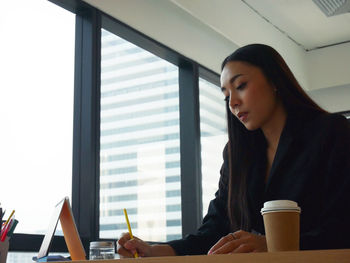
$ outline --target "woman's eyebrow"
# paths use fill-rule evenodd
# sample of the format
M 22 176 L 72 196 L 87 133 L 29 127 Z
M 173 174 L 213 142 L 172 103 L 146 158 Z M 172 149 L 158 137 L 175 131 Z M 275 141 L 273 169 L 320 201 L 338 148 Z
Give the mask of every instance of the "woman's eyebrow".
M 239 77 L 244 75 L 242 74 L 238 74 L 234 76 L 230 79 L 230 82 L 229 80 L 230 85 L 234 84 L 232 83 Z M 225 87 L 221 87 L 221 91 L 223 92 L 227 90 L 226 89 Z
M 230 84 L 231 84 L 239 77 L 244 75 L 242 74 L 238 74 L 234 76 L 230 79 Z

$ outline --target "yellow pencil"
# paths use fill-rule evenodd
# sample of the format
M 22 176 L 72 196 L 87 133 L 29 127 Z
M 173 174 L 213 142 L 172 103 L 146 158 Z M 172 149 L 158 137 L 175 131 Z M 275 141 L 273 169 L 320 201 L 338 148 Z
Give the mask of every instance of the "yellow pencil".
M 124 207 L 124 213 L 127 225 L 129 233 L 131 239 L 133 239 L 132 231 L 131 228 L 127 213 L 126 209 Z M 138 258 L 138 254 L 139 253 L 135 252 L 134 257 L 137 258 Z
M 5 227 L 7 225 L 13 215 L 15 211 L 14 209 L 5 223 L 4 226 Z

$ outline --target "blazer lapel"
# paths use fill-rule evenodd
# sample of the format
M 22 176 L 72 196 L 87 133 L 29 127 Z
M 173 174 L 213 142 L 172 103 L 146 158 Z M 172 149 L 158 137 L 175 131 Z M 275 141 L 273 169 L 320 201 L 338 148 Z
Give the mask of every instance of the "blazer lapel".
M 295 128 L 291 122 L 291 120 L 287 120 L 287 122 L 282 132 L 279 142 L 278 146 L 272 165 L 265 187 L 265 192 L 266 192 L 274 177 L 278 171 L 290 148 L 292 146 L 293 138 L 292 128 Z

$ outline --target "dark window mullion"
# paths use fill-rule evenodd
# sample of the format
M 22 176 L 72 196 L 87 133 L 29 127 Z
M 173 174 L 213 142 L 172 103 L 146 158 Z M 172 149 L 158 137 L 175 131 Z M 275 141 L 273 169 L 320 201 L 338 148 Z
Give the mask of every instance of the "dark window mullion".
M 76 24 L 75 74 L 74 115 L 73 156 L 72 207 L 79 233 L 82 238 L 86 251 L 88 248 L 88 240 L 97 240 L 99 231 L 99 157 L 100 127 L 100 63 L 101 31 L 100 12 L 95 9 L 87 9 L 77 13 Z
M 195 232 L 201 223 L 202 217 L 202 195 L 201 178 L 200 135 L 199 102 L 198 77 L 198 68 L 194 63 L 187 62 L 179 64 L 179 88 L 180 110 L 180 141 L 181 163 L 181 190 L 182 222 L 182 237 Z

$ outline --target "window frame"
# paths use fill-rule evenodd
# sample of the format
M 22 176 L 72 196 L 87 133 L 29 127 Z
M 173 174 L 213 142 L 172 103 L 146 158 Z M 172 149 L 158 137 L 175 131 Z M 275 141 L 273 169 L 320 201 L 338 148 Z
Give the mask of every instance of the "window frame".
M 99 168 L 100 162 L 99 158 L 100 148 L 100 73 L 101 51 L 101 28 L 105 29 L 148 51 L 161 58 L 179 67 L 180 136 L 181 182 L 182 236 L 192 233 L 198 228 L 202 220 L 202 205 L 200 133 L 199 98 L 198 82 L 200 77 L 219 86 L 219 75 L 212 71 L 155 40 L 80 0 L 48 0 L 51 2 L 67 10 L 76 14 L 74 92 L 73 154 L 72 181 L 72 208 L 76 223 L 87 255 L 90 241 L 99 240 Z M 10 252 L 38 252 L 44 235 L 23 234 L 14 234 L 10 244 Z M 50 251 L 55 252 L 68 252 L 63 236 L 55 236 Z

